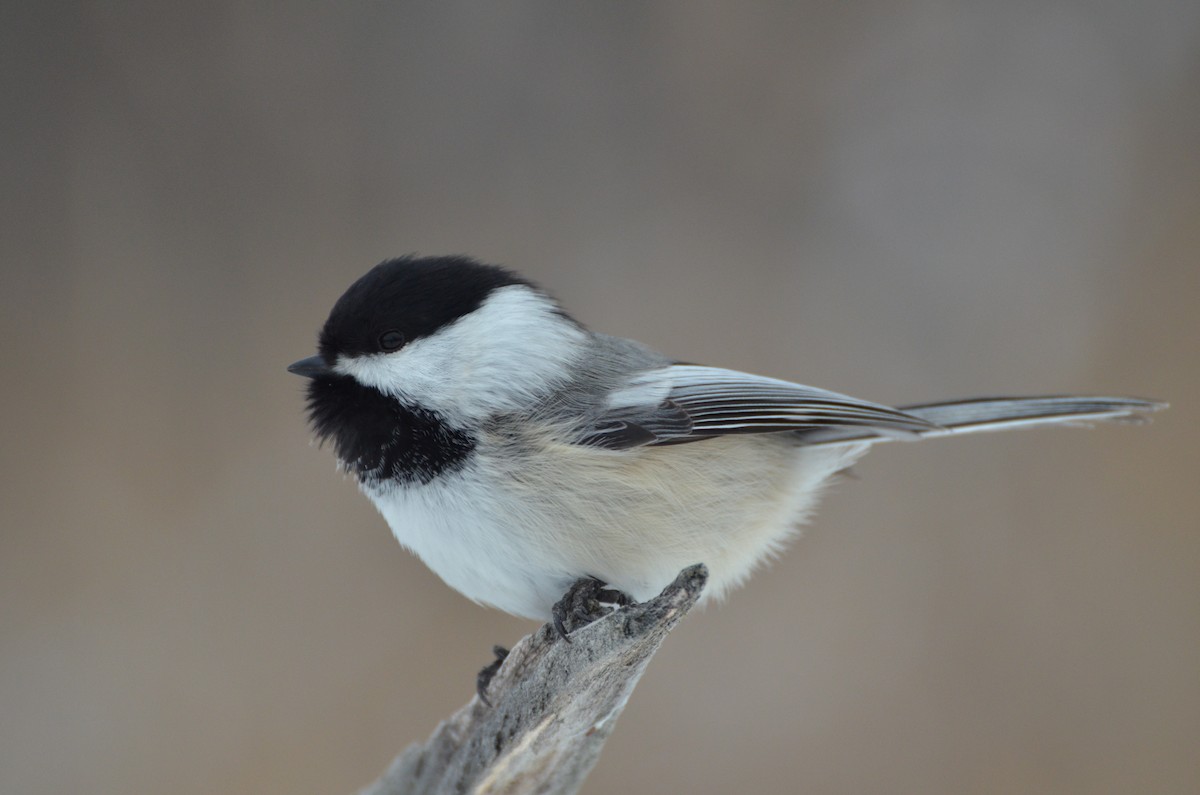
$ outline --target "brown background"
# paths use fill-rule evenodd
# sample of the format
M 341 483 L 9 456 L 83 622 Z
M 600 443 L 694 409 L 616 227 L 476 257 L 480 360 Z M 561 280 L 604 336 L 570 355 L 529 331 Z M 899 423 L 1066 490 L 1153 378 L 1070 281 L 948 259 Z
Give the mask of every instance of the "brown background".
M 1147 394 L 1176 404 L 1151 427 L 1044 431 L 881 448 L 830 498 L 805 539 L 726 604 L 689 618 L 653 663 L 586 792 L 1029 793 L 1192 793 L 1200 776 L 1200 529 L 1197 488 L 1200 411 L 1200 5 L 1193 3 L 428 3 L 317 4 L 6 3 L 0 17 L 4 88 L 0 593 L 0 792 L 340 793 L 352 791 L 467 699 L 492 642 L 512 642 L 532 626 L 465 602 L 403 551 L 326 451 L 309 447 L 299 382 L 283 366 L 312 352 L 316 328 L 344 286 L 381 258 L 407 252 L 466 252 L 523 269 L 595 328 L 636 337 L 682 358 L 756 371 L 896 403 L 993 393 L 1089 391 Z

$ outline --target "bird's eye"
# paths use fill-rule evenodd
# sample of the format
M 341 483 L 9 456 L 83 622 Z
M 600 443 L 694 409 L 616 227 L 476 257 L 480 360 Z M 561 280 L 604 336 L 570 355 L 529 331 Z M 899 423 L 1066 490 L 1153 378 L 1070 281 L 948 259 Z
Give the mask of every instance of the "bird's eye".
M 405 342 L 405 336 L 399 331 L 394 329 L 383 332 L 378 339 L 378 344 L 383 351 L 393 351 L 402 347 Z

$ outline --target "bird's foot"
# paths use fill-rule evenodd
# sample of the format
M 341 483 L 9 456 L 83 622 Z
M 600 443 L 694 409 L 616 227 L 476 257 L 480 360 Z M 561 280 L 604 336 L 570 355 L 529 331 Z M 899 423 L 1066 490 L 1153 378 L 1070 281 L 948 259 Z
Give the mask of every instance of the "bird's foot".
M 487 696 L 487 691 L 493 679 L 500 669 L 509 654 L 508 650 L 501 646 L 495 645 L 492 649 L 496 659 L 478 672 L 476 685 L 477 693 L 481 701 L 489 707 L 493 706 Z
M 552 606 L 552 623 L 557 633 L 564 640 L 570 643 L 569 633 L 609 614 L 615 606 L 625 606 L 636 604 L 633 599 L 620 590 L 607 588 L 605 583 L 597 578 L 589 576 L 577 580 L 557 603 Z

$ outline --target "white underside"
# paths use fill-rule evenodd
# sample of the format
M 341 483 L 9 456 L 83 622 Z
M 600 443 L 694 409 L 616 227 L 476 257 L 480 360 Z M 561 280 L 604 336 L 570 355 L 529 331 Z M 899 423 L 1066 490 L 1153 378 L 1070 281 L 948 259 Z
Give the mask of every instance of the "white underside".
M 512 443 L 484 437 L 467 468 L 424 485 L 365 487 L 400 542 L 416 554 L 449 585 L 474 600 L 523 617 L 544 620 L 568 586 L 581 575 L 595 576 L 641 601 L 656 595 L 685 566 L 702 562 L 711 570 L 706 598 L 720 597 L 783 547 L 814 507 L 824 481 L 865 454 L 870 443 L 805 448 L 781 435 L 730 436 L 697 443 L 612 452 L 534 439 L 521 440 L 515 456 Z

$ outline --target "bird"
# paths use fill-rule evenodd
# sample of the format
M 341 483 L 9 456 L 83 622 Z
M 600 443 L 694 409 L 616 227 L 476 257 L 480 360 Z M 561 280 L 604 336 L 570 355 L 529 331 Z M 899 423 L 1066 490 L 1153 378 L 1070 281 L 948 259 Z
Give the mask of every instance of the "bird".
M 1054 396 L 973 398 L 897 408 L 776 378 L 677 361 L 638 342 L 590 330 L 569 314 L 549 293 L 512 270 L 464 256 L 408 256 L 383 261 L 354 282 L 336 302 L 319 332 L 317 354 L 290 364 L 289 372 L 307 378 L 307 414 L 317 441 L 331 444 L 341 468 L 352 476 L 400 541 L 452 588 L 478 603 L 521 617 L 551 622 L 565 639 L 572 621 L 600 601 L 613 606 L 650 599 L 688 565 L 704 563 L 710 572 L 704 600 L 721 598 L 784 549 L 811 515 L 823 490 L 876 444 L 1026 427 L 1142 419 L 1167 404 L 1133 397 Z

